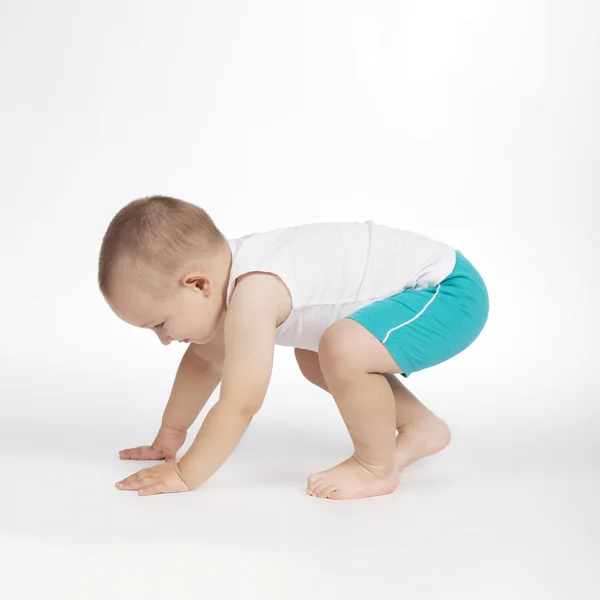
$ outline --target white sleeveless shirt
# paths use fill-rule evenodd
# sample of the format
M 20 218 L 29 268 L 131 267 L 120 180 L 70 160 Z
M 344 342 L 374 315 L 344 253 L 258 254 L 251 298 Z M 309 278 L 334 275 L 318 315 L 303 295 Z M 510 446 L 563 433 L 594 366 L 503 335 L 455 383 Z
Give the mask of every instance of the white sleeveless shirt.
M 276 329 L 276 344 L 317 351 L 320 338 L 329 325 L 351 314 L 359 308 L 407 289 L 419 289 L 437 285 L 453 271 L 456 259 L 455 250 L 450 246 L 413 232 L 378 224 L 371 220 L 364 222 L 334 222 L 306 224 L 263 232 L 251 233 L 241 237 L 227 240 L 231 249 L 232 263 L 226 297 L 228 305 L 238 277 L 252 270 L 276 274 L 289 289 L 292 301 L 292 311 L 286 320 Z

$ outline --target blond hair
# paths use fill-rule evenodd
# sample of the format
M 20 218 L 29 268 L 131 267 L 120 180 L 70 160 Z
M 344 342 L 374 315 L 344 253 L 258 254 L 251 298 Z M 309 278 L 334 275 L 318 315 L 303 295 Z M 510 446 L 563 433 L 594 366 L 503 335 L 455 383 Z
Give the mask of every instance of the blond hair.
M 206 211 L 195 204 L 171 197 L 157 195 L 133 200 L 118 211 L 109 224 L 102 241 L 98 263 L 98 284 L 103 295 L 108 298 L 113 290 L 116 278 L 125 272 L 138 283 L 157 295 L 167 293 L 166 278 L 176 276 L 185 264 L 195 259 L 212 259 L 227 241 Z M 159 276 L 150 279 L 148 273 Z

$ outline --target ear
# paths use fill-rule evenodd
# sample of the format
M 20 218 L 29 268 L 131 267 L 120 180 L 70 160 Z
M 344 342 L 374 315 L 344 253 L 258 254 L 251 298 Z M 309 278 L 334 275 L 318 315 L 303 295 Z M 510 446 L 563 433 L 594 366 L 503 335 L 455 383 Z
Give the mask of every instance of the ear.
M 186 287 L 192 288 L 196 291 L 200 291 L 208 294 L 212 292 L 212 283 L 206 274 L 198 271 L 195 271 L 186 273 L 181 279 L 181 283 Z

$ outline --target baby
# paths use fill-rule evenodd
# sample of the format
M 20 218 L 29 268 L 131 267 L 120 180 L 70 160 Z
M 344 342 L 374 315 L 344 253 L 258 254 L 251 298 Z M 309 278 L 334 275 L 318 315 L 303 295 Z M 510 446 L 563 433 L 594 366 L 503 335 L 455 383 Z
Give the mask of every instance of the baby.
M 400 471 L 412 462 L 442 450 L 450 442 L 450 428 L 419 401 L 399 379 L 447 360 L 472 344 L 487 322 L 489 302 L 486 286 L 477 270 L 459 251 L 428 237 L 371 221 L 315 223 L 251 234 L 228 240 L 203 209 L 191 203 L 162 195 L 131 201 L 114 216 L 104 236 L 100 250 L 98 280 L 101 291 L 113 312 L 126 323 L 153 331 L 165 346 L 174 341 L 189 343 L 179 365 L 160 428 L 152 445 L 122 450 L 120 458 L 166 461 L 138 472 L 115 484 L 121 490 L 137 490 L 140 495 L 189 491 L 204 483 L 232 453 L 263 402 L 271 377 L 275 345 L 293 347 L 300 370 L 307 379 L 333 396 L 353 442 L 354 452 L 345 462 L 309 477 L 306 492 L 318 498 L 351 499 L 392 493 L 398 485 Z M 176 454 L 186 440 L 186 433 L 220 382 L 220 394 L 186 454 L 176 461 Z

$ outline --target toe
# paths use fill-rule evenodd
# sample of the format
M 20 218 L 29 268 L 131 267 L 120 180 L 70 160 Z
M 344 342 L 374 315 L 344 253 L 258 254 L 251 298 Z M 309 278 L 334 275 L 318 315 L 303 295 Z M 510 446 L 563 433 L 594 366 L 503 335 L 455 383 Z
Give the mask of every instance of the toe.
M 337 486 L 333 485 L 327 485 L 323 490 L 323 497 L 330 499 L 337 499 L 333 496 L 338 492 Z
M 322 476 L 319 474 L 314 474 L 310 476 L 309 476 L 307 484 L 307 493 L 313 495 L 316 487 L 321 484 L 322 480 Z
M 329 490 L 334 488 L 335 487 L 330 484 L 324 483 L 320 483 L 315 489 L 313 493 L 313 495 L 317 496 L 321 498 L 326 498 L 327 496 L 326 492 Z
M 335 500 L 339 500 L 343 499 L 343 496 L 340 490 L 336 488 L 332 488 L 329 492 L 327 496 L 330 499 Z
M 320 473 L 316 473 L 311 475 L 310 475 L 308 479 L 308 485 L 313 487 L 314 488 L 322 479 L 322 477 Z

